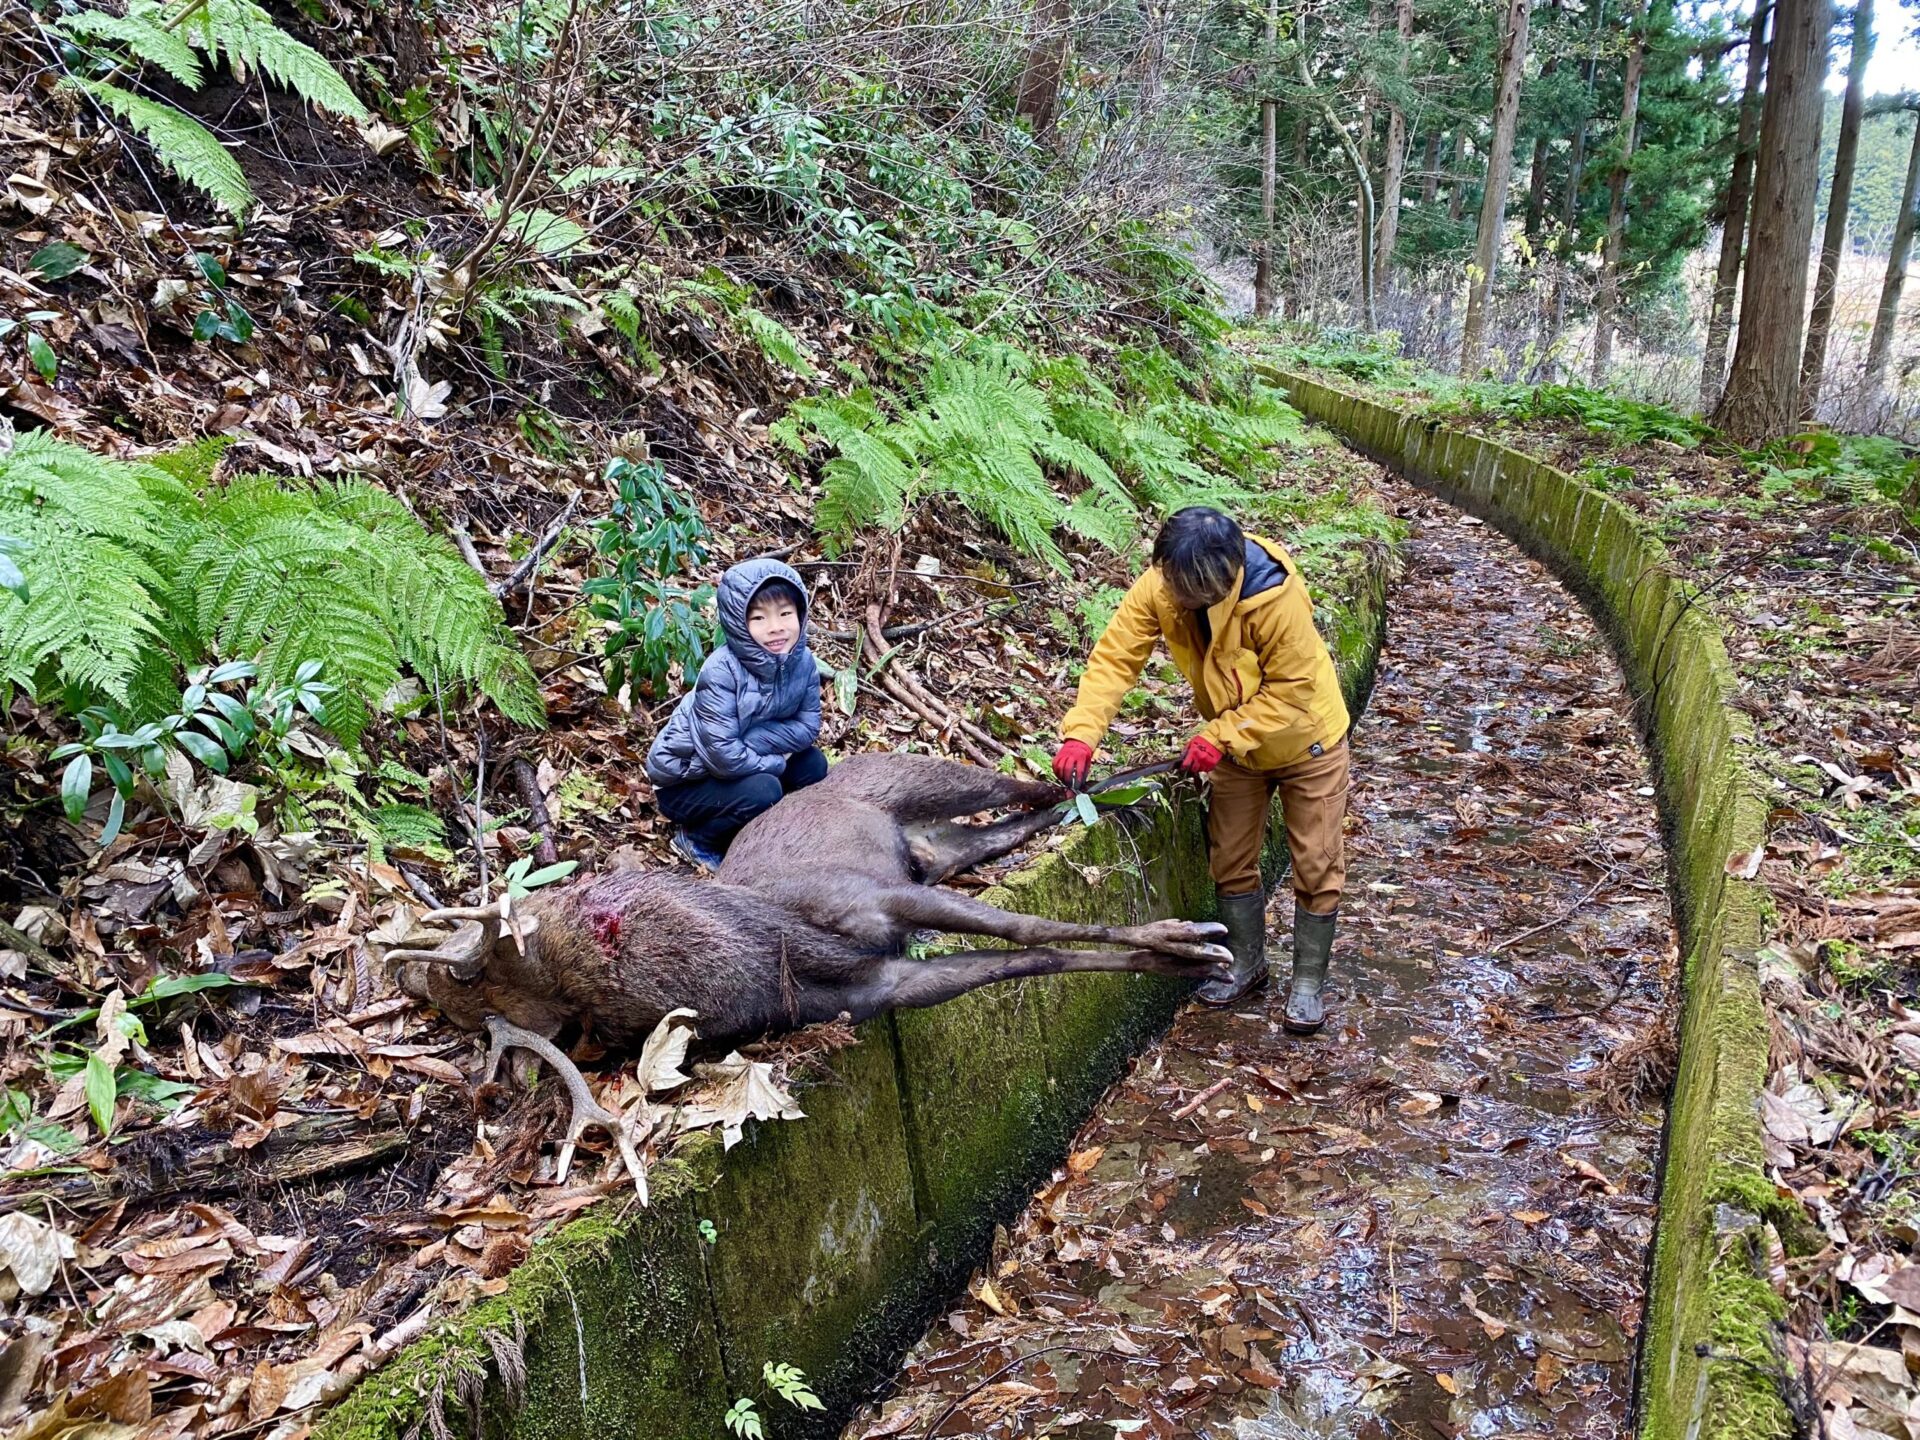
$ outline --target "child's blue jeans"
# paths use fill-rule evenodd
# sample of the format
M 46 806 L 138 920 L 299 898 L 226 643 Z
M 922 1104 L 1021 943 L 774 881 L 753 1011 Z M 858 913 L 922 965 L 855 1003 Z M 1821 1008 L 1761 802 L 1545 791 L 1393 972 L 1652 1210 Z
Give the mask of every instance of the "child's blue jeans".
M 728 779 L 710 778 L 657 788 L 656 797 L 660 811 L 688 831 L 700 843 L 723 854 L 736 833 L 751 820 L 778 802 L 784 795 L 821 781 L 827 773 L 828 763 L 820 748 L 812 747 L 789 756 L 784 772 L 770 772 Z

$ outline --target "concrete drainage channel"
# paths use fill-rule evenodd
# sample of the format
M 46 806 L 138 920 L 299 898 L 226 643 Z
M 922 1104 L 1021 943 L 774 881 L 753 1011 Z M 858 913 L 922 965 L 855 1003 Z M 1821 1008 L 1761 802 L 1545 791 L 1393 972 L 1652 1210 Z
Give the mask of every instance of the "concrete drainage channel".
M 1754 955 L 1764 939 L 1765 897 L 1758 885 L 1727 876 L 1725 859 L 1763 841 L 1768 804 L 1742 753 L 1753 740 L 1750 722 L 1730 705 L 1737 683 L 1718 628 L 1655 535 L 1626 507 L 1534 457 L 1285 371 L 1271 371 L 1297 408 L 1370 457 L 1495 526 L 1554 570 L 1603 624 L 1641 707 L 1641 721 L 1651 740 L 1686 956 L 1679 1070 L 1668 1114 L 1659 1217 L 1640 1355 L 1637 1403 L 1640 1433 L 1652 1440 L 1752 1439 L 1792 1433 L 1774 1376 L 1779 1368 L 1770 1333 L 1784 1309 L 1763 1276 L 1762 1220 L 1789 1221 L 1765 1171 L 1757 1100 L 1766 1075 L 1768 1032 Z
M 504 1292 L 447 1321 L 366 1380 L 314 1426 L 316 1440 L 390 1440 L 452 1431 L 529 1440 L 673 1440 L 722 1434 L 721 1418 L 737 1395 L 756 1393 L 765 1362 L 799 1366 L 828 1407 L 823 1415 L 782 1412 L 780 1435 L 831 1434 L 984 1257 L 995 1225 L 1017 1213 L 1102 1093 L 1185 998 L 1184 984 L 1143 976 L 1075 974 L 991 987 L 930 1010 L 901 1013 L 861 1026 L 859 1044 L 829 1056 L 827 1076 L 795 1091 L 807 1119 L 755 1127 L 726 1155 L 712 1137 L 653 1171 L 650 1209 L 610 1201 L 536 1246 Z M 1212 902 L 1197 807 L 1189 804 L 1094 829 L 983 897 L 1011 910 L 1104 923 L 1208 915 Z M 1362 707 L 1385 624 L 1383 587 L 1337 604 L 1336 660 L 1354 713 Z M 1276 827 L 1267 860 L 1275 872 L 1284 858 Z
M 983 1256 L 994 1225 L 1018 1209 L 1112 1079 L 1181 1002 L 1181 987 L 1144 977 L 1076 975 L 990 988 L 938 1008 L 874 1021 L 801 1096 L 805 1122 L 755 1128 L 729 1155 L 711 1141 L 656 1171 L 652 1209 L 607 1204 L 539 1245 L 505 1292 L 452 1319 L 369 1379 L 315 1427 L 318 1440 L 376 1440 L 451 1429 L 514 1437 L 707 1437 L 768 1361 L 802 1368 L 829 1406 L 810 1429 L 828 1435 Z M 1502 529 L 1580 593 L 1611 635 L 1653 741 L 1687 957 L 1680 1072 L 1670 1109 L 1661 1203 L 1639 1370 L 1640 1430 L 1657 1440 L 1786 1434 L 1768 1338 L 1779 1305 L 1752 1263 L 1762 1222 L 1778 1205 L 1763 1172 L 1756 1104 L 1768 1045 L 1753 959 L 1764 927 L 1761 892 L 1725 874 L 1724 858 L 1762 838 L 1766 806 L 1739 753 L 1751 730 L 1727 704 L 1735 679 L 1716 628 L 1666 562 L 1664 547 L 1621 505 L 1534 458 L 1287 373 L 1273 372 L 1298 407 L 1360 450 Z M 1010 909 L 1113 923 L 1169 915 L 1203 917 L 1210 902 L 1197 812 L 1185 806 L 1126 833 L 1104 825 L 987 896 Z M 1374 591 L 1349 602 L 1335 650 L 1354 710 L 1364 697 L 1384 624 L 1384 595 Z M 782 1434 L 804 1433 L 787 1413 Z

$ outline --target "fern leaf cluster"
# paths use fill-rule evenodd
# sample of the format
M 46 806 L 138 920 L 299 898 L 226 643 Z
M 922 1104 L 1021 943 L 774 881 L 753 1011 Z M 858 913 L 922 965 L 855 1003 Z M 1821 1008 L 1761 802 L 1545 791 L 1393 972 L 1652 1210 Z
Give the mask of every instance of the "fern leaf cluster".
M 1247 485 L 1269 467 L 1271 447 L 1301 440 L 1304 424 L 1277 392 L 1234 375 L 1213 404 L 1192 395 L 1193 373 L 1163 351 L 1121 352 L 1120 374 L 1130 399 L 1124 399 L 1077 356 L 1036 362 L 1012 347 L 990 344 L 965 357 L 937 360 L 909 402 L 893 417 L 867 392 L 803 401 L 774 430 L 776 438 L 802 452 L 811 441 L 830 447 L 815 521 L 831 544 L 841 544 L 862 527 L 898 527 L 915 498 L 955 499 L 1025 551 L 1064 571 L 1067 564 L 1058 538 L 1063 529 L 1117 551 L 1136 542 L 1146 513 L 1165 514 L 1189 504 L 1241 507 L 1254 497 Z
M 199 91 L 206 78 L 199 51 L 213 59 L 224 58 L 237 78 L 244 80 L 250 68 L 329 114 L 363 122 L 371 117 L 346 80 L 319 52 L 288 34 L 254 0 L 191 0 L 192 9 L 179 9 L 181 0 L 131 0 L 123 14 L 84 8 L 52 22 L 51 27 L 68 40 L 95 50 L 113 63 L 117 72 L 151 64 L 188 90 Z M 164 168 L 205 194 L 235 218 L 244 218 L 255 200 L 239 164 L 211 130 L 184 111 L 107 79 L 73 76 L 62 82 L 82 91 L 144 138 Z
M 178 698 L 177 670 L 210 658 L 253 660 L 267 685 L 290 684 L 304 661 L 319 660 L 334 690 L 328 706 L 328 727 L 350 744 L 408 669 L 431 682 L 478 689 L 515 721 L 538 724 L 542 711 L 537 684 L 482 579 L 395 498 L 359 480 L 301 483 L 248 475 L 223 486 L 188 484 L 156 466 L 115 461 L 30 433 L 0 457 L 0 529 L 23 537 L 28 598 L 0 597 L 0 676 L 41 696 L 61 687 L 85 701 L 108 700 L 145 719 Z
M 66 82 L 80 88 L 141 135 L 162 165 L 179 179 L 208 195 L 220 208 L 239 219 L 253 207 L 254 197 L 238 162 L 213 133 L 193 117 L 170 105 L 149 99 L 104 81 L 75 77 Z

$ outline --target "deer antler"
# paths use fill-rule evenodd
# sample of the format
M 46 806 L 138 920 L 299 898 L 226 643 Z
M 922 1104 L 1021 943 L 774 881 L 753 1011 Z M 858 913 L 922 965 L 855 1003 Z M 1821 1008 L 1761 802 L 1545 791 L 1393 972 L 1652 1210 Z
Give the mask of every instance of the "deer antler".
M 387 964 L 396 965 L 405 962 L 419 962 L 447 965 L 456 979 L 467 982 L 476 979 L 481 971 L 485 952 L 491 947 L 493 937 L 489 925 L 473 920 L 461 922 L 451 937 L 432 948 L 393 947 L 385 951 L 384 959 Z
M 609 1131 L 632 1178 L 641 1205 L 649 1204 L 646 1173 L 621 1116 L 602 1107 L 593 1097 L 583 1074 L 557 1046 L 538 1034 L 515 1025 L 495 1014 L 486 1018 L 490 1046 L 482 1083 L 491 1083 L 508 1048 L 522 1048 L 545 1060 L 558 1074 L 568 1091 L 572 1104 L 571 1119 L 557 1157 L 557 1180 L 565 1182 L 579 1137 L 589 1124 L 599 1124 Z
M 539 929 L 539 917 L 519 911 L 509 916 L 503 901 L 484 906 L 447 908 L 426 912 L 417 923 L 430 930 L 445 929 L 451 921 L 455 929 L 451 937 L 432 948 L 396 947 L 385 951 L 386 963 L 415 962 L 448 965 L 454 978 L 465 983 L 479 978 L 486 956 L 505 927 L 524 954 L 525 944 Z

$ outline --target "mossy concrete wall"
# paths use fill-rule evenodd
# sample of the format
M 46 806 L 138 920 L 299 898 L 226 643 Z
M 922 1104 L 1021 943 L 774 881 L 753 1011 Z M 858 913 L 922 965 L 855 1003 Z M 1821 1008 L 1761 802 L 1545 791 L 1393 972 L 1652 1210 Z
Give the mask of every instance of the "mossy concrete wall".
M 805 1120 L 750 1127 L 732 1152 L 707 1139 L 653 1173 L 651 1208 L 611 1200 L 537 1246 L 503 1293 L 453 1318 L 366 1380 L 315 1426 L 316 1440 L 391 1440 L 436 1432 L 431 1410 L 464 1430 L 517 1440 L 711 1440 L 734 1397 L 756 1395 L 783 1437 L 831 1433 L 920 1333 L 928 1316 L 985 1256 L 995 1225 L 1013 1215 L 1056 1163 L 1097 1098 L 1185 997 L 1186 984 L 1141 976 L 1079 973 L 992 986 L 935 1008 L 883 1017 L 860 1028 L 859 1044 L 828 1057 L 825 1074 L 795 1086 Z M 1010 910 L 1106 923 L 1209 914 L 1214 902 L 1196 805 L 1138 811 L 1095 828 L 983 897 Z M 1383 581 L 1358 596 L 1338 597 L 1337 664 L 1356 715 L 1368 690 L 1384 618 Z M 809 1417 L 764 1397 L 763 1364 L 798 1365 L 828 1409 Z M 1266 859 L 1271 879 L 1285 861 L 1277 819 Z
M 1626 673 L 1654 751 L 1685 952 L 1679 1065 L 1663 1149 L 1660 1210 L 1638 1369 L 1639 1432 L 1653 1440 L 1757 1440 L 1791 1433 L 1772 1375 L 1779 1369 L 1769 1342 L 1782 1306 L 1759 1269 L 1761 1219 L 1790 1219 L 1764 1172 L 1758 1096 L 1766 1077 L 1768 1031 L 1755 961 L 1767 920 L 1764 891 L 1727 873 L 1726 860 L 1763 840 L 1768 803 L 1744 755 L 1754 742 L 1750 721 L 1731 705 L 1737 682 L 1717 625 L 1655 535 L 1627 507 L 1534 457 L 1301 376 L 1272 370 L 1296 406 L 1359 450 L 1494 525 L 1557 572 L 1604 624 Z

